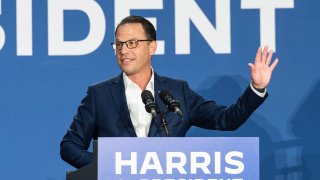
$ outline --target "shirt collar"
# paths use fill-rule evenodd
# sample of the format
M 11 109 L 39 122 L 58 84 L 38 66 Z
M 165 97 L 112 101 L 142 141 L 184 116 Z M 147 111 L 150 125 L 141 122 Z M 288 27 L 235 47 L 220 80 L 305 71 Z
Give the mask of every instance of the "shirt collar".
M 138 85 L 136 84 L 131 80 L 130 80 L 128 76 L 123 72 L 122 75 L 123 73 L 123 78 L 124 82 L 125 90 L 129 87 L 136 86 Z M 152 67 L 151 66 L 152 75 L 146 87 L 146 89 L 152 92 L 153 95 L 154 93 L 154 71 Z

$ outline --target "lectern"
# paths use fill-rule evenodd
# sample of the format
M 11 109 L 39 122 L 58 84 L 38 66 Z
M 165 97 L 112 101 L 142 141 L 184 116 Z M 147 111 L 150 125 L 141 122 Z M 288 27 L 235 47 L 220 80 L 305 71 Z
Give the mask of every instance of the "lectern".
M 72 172 L 67 172 L 67 180 L 169 180 L 247 180 L 259 180 L 259 138 L 255 137 L 199 137 L 161 138 L 125 138 L 121 137 L 111 138 L 103 137 L 94 142 L 94 159 L 92 163 L 87 166 Z

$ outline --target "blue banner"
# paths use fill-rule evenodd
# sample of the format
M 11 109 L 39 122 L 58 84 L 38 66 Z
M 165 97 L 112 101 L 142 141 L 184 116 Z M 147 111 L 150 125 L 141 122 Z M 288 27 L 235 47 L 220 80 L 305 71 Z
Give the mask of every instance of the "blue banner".
M 65 171 L 76 169 L 61 160 L 59 152 L 59 145 L 70 124 L 89 85 L 116 76 L 121 73 L 116 61 L 114 51 L 110 45 L 114 40 L 114 30 L 118 22 L 127 15 L 140 15 L 149 19 L 157 28 L 158 50 L 152 61 L 152 67 L 159 75 L 186 80 L 189 84 L 190 88 L 206 98 L 227 106 L 235 102 L 251 81 L 248 63 L 253 61 L 257 48 L 267 44 L 275 51 L 274 58 L 279 58 L 279 63 L 274 72 L 267 90 L 269 97 L 238 130 L 223 132 L 213 131 L 192 127 L 187 136 L 206 137 L 260 137 L 260 180 L 306 180 L 318 180 L 320 165 L 320 140 L 319 136 L 320 116 L 318 105 L 320 101 L 320 66 L 319 53 L 320 45 L 319 0 L 130 0 L 0 0 L 0 140 L 1 144 L 0 155 L 0 179 L 7 180 L 65 180 Z

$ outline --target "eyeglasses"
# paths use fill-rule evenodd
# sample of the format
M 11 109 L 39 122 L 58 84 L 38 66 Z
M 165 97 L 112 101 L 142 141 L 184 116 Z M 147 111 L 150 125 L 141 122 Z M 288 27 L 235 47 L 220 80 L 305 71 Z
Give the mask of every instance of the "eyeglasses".
M 130 49 L 136 48 L 138 46 L 139 42 L 148 41 L 152 42 L 151 41 L 153 40 L 129 40 L 124 42 L 118 41 L 111 43 L 111 44 L 113 48 L 113 49 L 117 50 L 121 50 L 123 46 L 123 44 L 126 44 L 127 48 Z

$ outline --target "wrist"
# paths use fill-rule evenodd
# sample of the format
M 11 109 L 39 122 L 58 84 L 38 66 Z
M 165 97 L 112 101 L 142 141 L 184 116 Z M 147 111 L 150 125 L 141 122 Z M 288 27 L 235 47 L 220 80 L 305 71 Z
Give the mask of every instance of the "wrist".
M 261 87 L 257 87 L 252 83 L 251 83 L 253 88 L 260 93 L 264 93 L 266 88 L 265 87 L 259 88 Z

